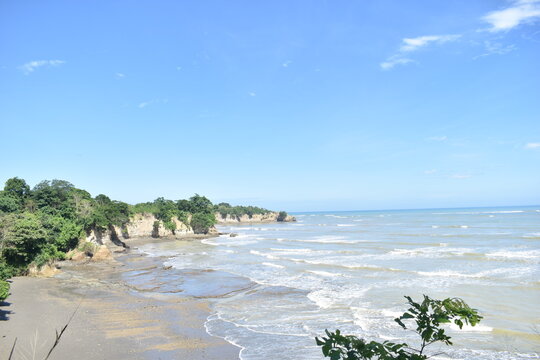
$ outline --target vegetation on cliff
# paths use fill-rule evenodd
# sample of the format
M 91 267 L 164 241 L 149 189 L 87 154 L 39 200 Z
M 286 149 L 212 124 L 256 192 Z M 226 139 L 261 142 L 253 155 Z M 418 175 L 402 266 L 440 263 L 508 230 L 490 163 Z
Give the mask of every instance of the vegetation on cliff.
M 269 210 L 250 206 L 234 206 L 224 203 L 215 205 L 206 197 L 196 194 L 188 199 L 173 201 L 161 197 L 153 201 L 134 205 L 113 200 L 102 194 L 92 197 L 89 192 L 77 188 L 72 184 L 63 180 L 42 181 L 32 188 L 22 179 L 15 177 L 6 181 L 4 188 L 0 193 L 0 301 L 6 297 L 9 291 L 9 285 L 5 280 L 15 275 L 24 274 L 31 263 L 40 266 L 55 259 L 64 259 L 66 252 L 77 247 L 81 239 L 92 230 L 106 230 L 114 226 L 124 227 L 133 215 L 139 213 L 152 214 L 168 229 L 174 232 L 177 225 L 174 218 L 191 227 L 196 234 L 207 234 L 216 223 L 215 212 L 238 217 L 248 215 L 269 213 Z

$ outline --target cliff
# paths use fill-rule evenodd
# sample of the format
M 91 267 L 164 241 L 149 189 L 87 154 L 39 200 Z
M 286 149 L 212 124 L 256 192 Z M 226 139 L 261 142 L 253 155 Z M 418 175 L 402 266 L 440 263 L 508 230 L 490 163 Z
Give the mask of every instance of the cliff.
M 279 212 L 269 212 L 265 214 L 254 214 L 250 217 L 249 215 L 245 214 L 241 216 L 232 216 L 228 213 L 224 218 L 220 213 L 216 213 L 215 216 L 218 224 L 251 223 L 267 223 L 278 222 Z M 283 222 L 293 222 L 297 220 L 293 216 L 287 215 Z
M 175 216 L 171 219 L 176 225 L 176 230 L 172 231 L 164 227 L 162 222 L 157 219 L 153 214 L 136 214 L 130 218 L 130 222 L 121 227 L 119 226 L 110 226 L 107 230 L 95 229 L 88 232 L 86 236 L 86 242 L 88 242 L 109 247 L 129 247 L 125 244 L 129 239 L 139 237 L 150 237 L 159 238 L 163 237 L 176 238 L 182 238 L 198 236 L 194 232 L 192 228 L 179 220 Z M 265 214 L 255 214 L 250 217 L 249 215 L 235 216 L 228 215 L 224 217 L 219 213 L 215 214 L 217 224 L 264 223 L 278 222 L 279 212 L 270 212 Z M 213 226 L 207 235 L 218 235 L 219 231 Z M 294 217 L 289 215 L 282 221 L 286 222 L 297 221 Z
M 126 247 L 125 241 L 131 238 L 142 237 L 151 237 L 158 238 L 162 237 L 181 238 L 196 236 L 192 228 L 180 221 L 175 216 L 172 220 L 176 225 L 176 230 L 173 231 L 165 228 L 162 222 L 157 219 L 153 214 L 136 214 L 130 218 L 130 222 L 121 227 L 119 226 L 110 226 L 107 230 L 94 229 L 87 233 L 86 241 L 100 245 L 117 246 Z M 210 235 L 217 235 L 218 231 L 213 226 L 208 233 Z

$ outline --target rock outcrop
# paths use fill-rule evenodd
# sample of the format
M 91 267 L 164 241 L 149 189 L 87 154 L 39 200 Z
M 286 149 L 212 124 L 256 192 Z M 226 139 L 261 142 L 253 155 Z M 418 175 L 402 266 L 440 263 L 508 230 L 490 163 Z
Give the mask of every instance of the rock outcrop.
M 245 214 L 241 216 L 234 216 L 227 214 L 224 218 L 220 213 L 216 213 L 215 216 L 218 224 L 237 223 L 267 223 L 278 222 L 279 212 L 269 212 L 265 214 L 254 214 L 251 216 Z M 283 221 L 284 222 L 293 222 L 297 220 L 293 216 L 287 215 Z
M 130 220 L 130 222 L 121 227 L 119 226 L 110 226 L 107 230 L 94 229 L 87 233 L 86 242 L 93 243 L 99 245 L 106 245 L 109 247 L 128 247 L 125 241 L 131 238 L 142 237 L 153 237 L 157 238 L 162 237 L 182 238 L 195 235 L 193 230 L 175 217 L 171 219 L 176 225 L 176 230 L 170 230 L 164 227 L 163 223 L 157 219 L 153 214 L 135 214 Z M 214 227 L 209 233 L 214 234 L 218 232 Z
M 125 242 L 129 239 L 139 237 L 150 237 L 159 238 L 163 237 L 176 238 L 182 238 L 195 236 L 193 229 L 173 216 L 172 221 L 176 225 L 176 229 L 172 230 L 165 228 L 162 221 L 159 221 L 153 214 L 136 214 L 130 218 L 130 222 L 122 226 L 111 226 L 107 229 L 93 229 L 86 234 L 86 241 L 99 246 L 104 245 L 111 250 L 129 247 Z M 238 217 L 229 215 L 222 217 L 220 213 L 215 213 L 216 219 L 218 224 L 234 223 L 269 223 L 278 221 L 279 212 L 270 212 L 265 214 L 243 215 Z M 211 227 L 207 235 L 219 235 L 219 231 L 215 227 Z M 284 222 L 296 221 L 295 217 L 289 216 L 285 216 Z

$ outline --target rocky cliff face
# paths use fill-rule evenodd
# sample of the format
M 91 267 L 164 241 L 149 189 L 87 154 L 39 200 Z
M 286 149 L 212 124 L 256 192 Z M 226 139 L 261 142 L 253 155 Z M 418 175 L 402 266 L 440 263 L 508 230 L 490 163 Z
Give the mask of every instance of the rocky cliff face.
M 105 230 L 95 229 L 86 234 L 86 241 L 99 245 L 106 245 L 111 248 L 118 247 L 127 247 L 126 243 L 130 238 L 141 237 L 151 237 L 158 238 L 162 237 L 177 238 L 182 238 L 195 236 L 193 229 L 176 218 L 171 219 L 176 225 L 176 230 L 173 231 L 165 228 L 162 223 L 153 214 L 136 214 L 131 219 L 129 223 L 122 227 L 118 226 L 111 226 Z M 236 223 L 264 223 L 277 222 L 279 212 L 271 212 L 266 214 L 256 214 L 251 217 L 245 215 L 238 217 L 232 217 L 229 215 L 223 217 L 218 213 L 215 214 L 216 218 L 218 224 Z M 218 235 L 219 231 L 213 226 L 207 235 Z M 283 220 L 286 222 L 297 221 L 293 216 L 288 216 Z
M 125 241 L 131 238 L 140 237 L 153 237 L 157 238 L 162 237 L 180 238 L 194 235 L 193 229 L 176 218 L 171 219 L 176 225 L 176 230 L 173 231 L 165 228 L 162 223 L 152 214 L 136 214 L 131 219 L 129 223 L 122 227 L 118 226 L 111 226 L 106 230 L 95 229 L 89 232 L 86 237 L 86 241 L 100 245 L 117 246 L 126 247 Z M 209 233 L 212 234 L 217 233 L 217 229 L 211 229 Z
M 224 218 L 220 213 L 216 213 L 215 216 L 218 224 L 237 223 L 269 223 L 278 221 L 279 212 L 270 212 L 265 214 L 255 214 L 250 217 L 246 214 L 239 217 L 235 216 L 228 215 L 228 213 Z M 293 216 L 287 215 L 287 217 L 282 221 L 287 222 L 292 222 L 297 220 Z

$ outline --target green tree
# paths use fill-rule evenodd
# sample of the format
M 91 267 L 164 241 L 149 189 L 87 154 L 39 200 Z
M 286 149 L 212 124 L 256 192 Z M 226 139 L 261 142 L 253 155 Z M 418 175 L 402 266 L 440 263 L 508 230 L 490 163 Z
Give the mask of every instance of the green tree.
M 280 211 L 278 215 L 277 220 L 278 222 L 282 222 L 285 221 L 288 215 L 287 216 L 287 212 L 283 211 Z
M 10 213 L 19 211 L 21 207 L 21 203 L 20 200 L 15 197 L 11 194 L 5 191 L 0 191 L 0 212 Z
M 425 360 L 429 358 L 425 351 L 427 346 L 439 342 L 452 346 L 451 338 L 447 335 L 441 325 L 453 322 L 461 329 L 465 323 L 474 326 L 480 322 L 483 317 L 478 314 L 477 310 L 471 308 L 460 298 L 449 298 L 442 300 L 435 300 L 425 295 L 421 303 L 414 302 L 411 297 L 405 296 L 410 307 L 406 312 L 394 320 L 404 329 L 409 329 L 404 322 L 411 320 L 415 322 L 414 330 L 421 338 L 419 348 L 413 348 L 405 343 L 394 343 L 387 341 L 381 343 L 374 341 L 368 342 L 353 335 L 342 335 L 340 331 L 330 332 L 326 330 L 327 337 L 316 338 L 317 345 L 321 347 L 324 356 L 334 360 L 368 360 L 372 359 L 387 360 Z
M 4 231 L 2 253 L 8 264 L 14 266 L 23 266 L 27 265 L 33 261 L 35 257 L 39 254 L 42 248 L 46 243 L 47 237 L 47 233 L 40 221 L 39 217 L 34 214 L 27 213 L 16 216 Z
M 15 177 L 7 180 L 5 184 L 4 191 L 12 195 L 17 198 L 22 200 L 30 195 L 30 188 L 27 184 L 25 180 Z
M 197 213 L 211 213 L 213 210 L 213 205 L 211 201 L 207 198 L 205 196 L 201 196 L 197 194 L 196 194 L 189 199 L 190 205 L 190 211 L 192 214 Z
M 204 213 L 200 212 L 192 215 L 192 218 L 190 224 L 195 234 L 206 234 L 210 231 L 208 230 L 217 222 L 213 213 Z

